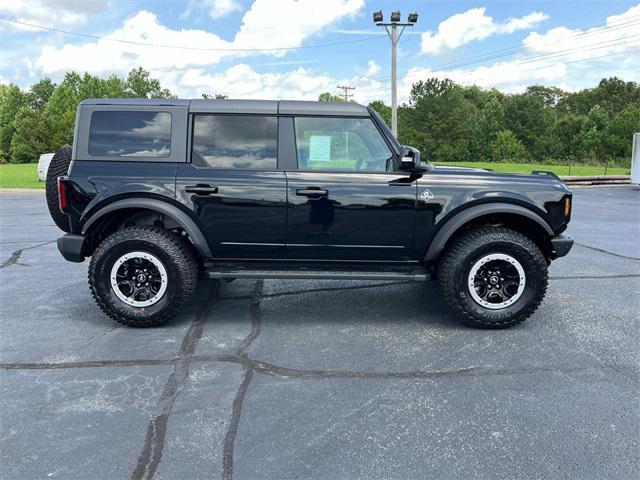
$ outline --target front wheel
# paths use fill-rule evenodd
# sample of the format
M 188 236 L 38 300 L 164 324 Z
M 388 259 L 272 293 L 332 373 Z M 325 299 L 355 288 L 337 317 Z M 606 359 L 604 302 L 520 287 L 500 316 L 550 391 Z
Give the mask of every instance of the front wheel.
M 441 292 L 445 300 L 465 323 L 478 328 L 504 328 L 513 326 L 523 321 L 533 314 L 545 296 L 548 280 L 547 263 L 539 247 L 528 237 L 518 232 L 502 227 L 483 227 L 464 233 L 446 250 L 438 271 Z
M 89 268 L 89 285 L 94 298 L 102 310 L 113 319 L 122 324 L 134 327 L 148 327 L 161 325 L 173 317 L 190 301 L 196 286 L 198 275 L 198 265 L 193 251 L 187 243 L 176 234 L 159 228 L 146 226 L 136 226 L 120 230 L 107 237 L 98 247 L 92 256 Z

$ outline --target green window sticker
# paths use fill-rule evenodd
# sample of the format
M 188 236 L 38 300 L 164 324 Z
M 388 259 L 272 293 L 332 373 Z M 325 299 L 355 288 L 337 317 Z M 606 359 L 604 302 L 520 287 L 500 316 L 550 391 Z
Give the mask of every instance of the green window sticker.
M 309 139 L 309 162 L 331 162 L 331 136 L 317 135 L 311 135 Z

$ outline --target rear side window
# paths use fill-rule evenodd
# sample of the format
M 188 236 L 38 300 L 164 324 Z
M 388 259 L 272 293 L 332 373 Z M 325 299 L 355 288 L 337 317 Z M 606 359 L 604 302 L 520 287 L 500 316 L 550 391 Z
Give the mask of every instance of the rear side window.
M 88 152 L 91 156 L 114 157 L 139 157 L 164 158 L 169 157 L 171 150 L 171 114 L 167 112 L 141 111 L 94 111 L 91 116 L 88 145 Z
M 226 169 L 277 169 L 277 118 L 265 116 L 235 115 L 196 115 L 194 121 L 193 146 L 192 162 L 197 166 Z

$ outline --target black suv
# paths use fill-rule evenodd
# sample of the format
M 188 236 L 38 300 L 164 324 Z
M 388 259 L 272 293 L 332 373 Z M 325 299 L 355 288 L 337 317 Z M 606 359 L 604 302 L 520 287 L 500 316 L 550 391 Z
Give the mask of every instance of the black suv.
M 570 220 L 572 194 L 561 180 L 551 173 L 501 174 L 481 169 L 438 167 L 420 161 L 419 150 L 400 145 L 374 110 L 352 103 L 234 100 L 95 100 L 83 101 L 78 109 L 73 150 L 60 150 L 50 165 L 47 186 L 49 208 L 56 223 L 68 233 L 59 239 L 58 248 L 66 260 L 80 262 L 90 256 L 89 284 L 98 305 L 117 322 L 138 327 L 159 325 L 175 315 L 191 299 L 199 275 L 214 279 L 257 278 L 403 279 L 421 281 L 437 277 L 444 298 L 460 318 L 475 327 L 499 328 L 515 325 L 533 314 L 546 293 L 549 261 L 569 253 L 573 240 L 561 235 Z

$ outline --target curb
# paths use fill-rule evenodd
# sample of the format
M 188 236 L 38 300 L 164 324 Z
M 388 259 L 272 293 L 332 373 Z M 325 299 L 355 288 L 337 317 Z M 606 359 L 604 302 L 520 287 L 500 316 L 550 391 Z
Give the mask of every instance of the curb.
M 629 175 L 611 175 L 609 176 L 561 176 L 560 178 L 568 185 L 628 185 L 632 183 Z
M 0 188 L 0 194 L 23 194 L 28 195 L 41 194 L 45 194 L 45 188 Z

